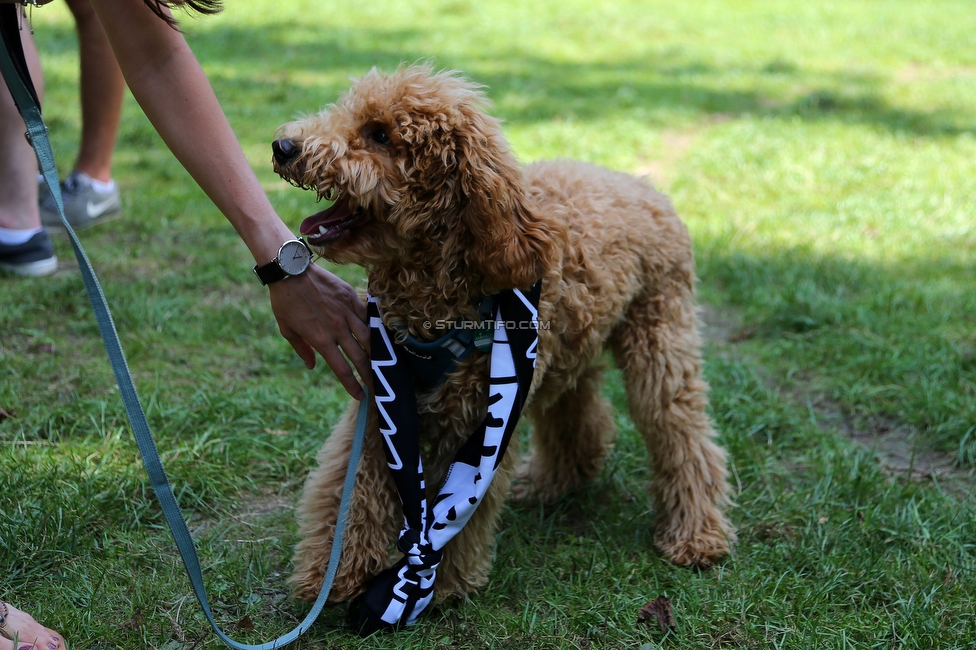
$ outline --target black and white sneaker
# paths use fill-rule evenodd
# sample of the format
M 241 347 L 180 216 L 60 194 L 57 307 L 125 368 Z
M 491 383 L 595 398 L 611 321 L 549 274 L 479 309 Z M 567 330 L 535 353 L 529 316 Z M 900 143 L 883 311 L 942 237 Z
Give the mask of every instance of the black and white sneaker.
M 24 243 L 16 245 L 10 245 L 0 242 L 0 271 L 4 271 L 21 276 L 40 277 L 52 274 L 57 270 L 58 265 L 51 241 L 46 230 L 41 230 Z

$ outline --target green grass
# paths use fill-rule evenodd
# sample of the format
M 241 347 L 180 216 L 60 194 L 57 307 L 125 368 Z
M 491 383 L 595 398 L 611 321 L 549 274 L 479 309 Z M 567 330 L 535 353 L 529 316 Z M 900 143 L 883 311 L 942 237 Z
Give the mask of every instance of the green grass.
M 332 101 L 354 75 L 430 57 L 485 83 L 520 158 L 574 157 L 650 176 L 674 199 L 696 242 L 702 298 L 723 321 L 705 350 L 713 413 L 730 456 L 738 506 L 731 514 L 741 538 L 732 559 L 707 573 L 670 566 L 652 548 L 644 450 L 625 412 L 620 376 L 611 373 L 606 392 L 618 408 L 619 442 L 600 481 L 550 507 L 510 506 L 505 514 L 490 585 L 472 599 L 438 608 L 407 632 L 362 641 L 339 630 L 341 606 L 295 648 L 962 648 L 976 645 L 976 535 L 972 475 L 976 467 L 976 218 L 976 19 L 968 2 L 698 2 L 467 1 L 345 3 L 232 1 L 221 16 L 183 22 L 250 160 L 283 218 L 295 227 L 314 203 L 272 175 L 269 143 L 278 125 Z M 217 615 L 231 635 L 257 643 L 293 625 L 307 607 L 289 600 L 284 580 L 296 535 L 291 507 L 312 458 L 345 404 L 344 394 L 324 365 L 309 373 L 276 331 L 264 290 L 253 280 L 247 249 L 168 152 L 130 97 L 119 136 L 115 173 L 124 193 L 125 218 L 82 234 L 105 289 L 152 426 L 197 542 Z M 65 271 L 43 280 L 0 279 L 0 406 L 14 416 L 0 423 L 0 595 L 65 633 L 74 648 L 218 648 L 196 604 L 144 475 L 68 244 L 57 241 Z M 72 22 L 62 3 L 33 11 L 47 78 L 45 111 L 62 172 L 70 168 L 78 138 L 77 59 Z M 912 479 L 891 471 L 844 433 L 873 430 L 911 433 L 923 451 L 955 459 L 955 482 Z M 677 631 L 636 624 L 639 607 L 663 593 L 673 602 Z M 362 286 L 358 269 L 340 269 L 343 278 Z

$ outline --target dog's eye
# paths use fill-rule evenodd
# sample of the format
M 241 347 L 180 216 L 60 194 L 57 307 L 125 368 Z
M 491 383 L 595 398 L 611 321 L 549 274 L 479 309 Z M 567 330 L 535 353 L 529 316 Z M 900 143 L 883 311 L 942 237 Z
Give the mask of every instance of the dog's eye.
M 371 139 L 375 142 L 382 145 L 387 145 L 391 143 L 390 138 L 388 134 L 384 128 L 381 127 L 374 130 L 371 134 Z

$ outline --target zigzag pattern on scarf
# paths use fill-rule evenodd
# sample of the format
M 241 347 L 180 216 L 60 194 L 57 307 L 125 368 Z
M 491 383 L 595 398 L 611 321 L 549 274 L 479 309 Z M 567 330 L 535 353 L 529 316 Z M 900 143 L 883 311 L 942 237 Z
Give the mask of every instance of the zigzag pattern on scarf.
M 396 565 L 374 577 L 365 593 L 350 606 L 349 623 L 362 635 L 412 624 L 432 600 L 437 568 L 443 556 L 443 548 L 471 518 L 490 486 L 516 425 L 532 381 L 536 355 L 538 314 L 537 307 L 542 284 L 540 280 L 527 292 L 515 289 L 498 294 L 494 316 L 493 341 L 490 355 L 488 414 L 456 453 L 436 498 L 428 509 L 419 444 L 419 421 L 413 375 L 395 339 L 383 324 L 377 298 L 370 296 L 367 303 L 373 354 L 372 364 L 377 407 L 386 456 L 403 507 L 404 525 L 396 546 L 405 555 Z M 507 330 L 507 323 L 532 324 Z

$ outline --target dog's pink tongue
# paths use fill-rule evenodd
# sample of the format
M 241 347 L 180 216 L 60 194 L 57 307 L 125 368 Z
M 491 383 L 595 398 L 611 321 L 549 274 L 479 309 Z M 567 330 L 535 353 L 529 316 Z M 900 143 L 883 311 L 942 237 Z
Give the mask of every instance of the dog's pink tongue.
M 342 197 L 339 201 L 322 211 L 312 215 L 304 219 L 300 227 L 301 234 L 307 236 L 316 236 L 320 234 L 320 227 L 329 230 L 330 226 L 338 223 L 345 219 L 349 218 L 352 214 L 348 197 Z

